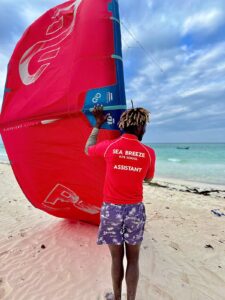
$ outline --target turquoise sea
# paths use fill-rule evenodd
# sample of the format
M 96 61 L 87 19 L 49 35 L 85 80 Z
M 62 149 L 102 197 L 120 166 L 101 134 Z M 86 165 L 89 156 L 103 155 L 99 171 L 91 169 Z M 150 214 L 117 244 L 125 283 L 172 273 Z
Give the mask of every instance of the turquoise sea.
M 193 181 L 198 182 L 216 184 L 221 185 L 225 185 L 225 144 L 193 144 L 147 144 L 155 150 L 157 158 L 156 165 L 156 177 L 174 178 L 176 179 Z M 184 148 L 190 148 L 188 149 L 182 149 Z
M 0 138 L 0 162 L 8 162 L 9 161 L 5 150 L 4 146 L 2 142 L 1 137 Z
M 218 184 L 225 185 L 225 144 L 151 144 L 147 144 L 155 150 L 157 158 L 156 163 L 156 177 L 173 178 L 183 180 L 187 180 L 206 183 Z M 3 145 L 0 138 L 0 161 L 6 162 L 8 159 Z M 184 148 L 189 146 L 189 149 L 177 149 L 180 148 Z

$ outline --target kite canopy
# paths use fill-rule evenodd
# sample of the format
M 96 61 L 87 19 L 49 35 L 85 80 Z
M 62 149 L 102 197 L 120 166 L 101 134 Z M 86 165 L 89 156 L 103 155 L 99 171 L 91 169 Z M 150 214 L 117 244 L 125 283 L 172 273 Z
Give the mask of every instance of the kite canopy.
M 103 104 L 105 112 L 110 114 L 105 125 L 100 132 L 98 141 L 116 138 L 120 135 L 117 125 L 120 115 L 126 108 L 123 73 L 119 12 L 117 0 L 77 0 L 64 3 L 48 11 L 31 25 L 25 32 L 15 49 L 8 66 L 8 72 L 3 104 L 0 119 L 0 128 L 3 141 L 16 178 L 25 195 L 34 206 L 52 215 L 64 218 L 82 220 L 98 225 L 105 173 L 105 162 L 99 158 L 89 158 L 84 152 L 85 144 L 95 122 L 91 112 L 95 104 Z

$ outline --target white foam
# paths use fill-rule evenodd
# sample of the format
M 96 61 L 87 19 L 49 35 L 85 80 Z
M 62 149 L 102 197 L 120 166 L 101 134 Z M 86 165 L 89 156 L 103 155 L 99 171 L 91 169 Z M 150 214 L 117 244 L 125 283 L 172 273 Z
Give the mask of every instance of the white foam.
M 168 161 L 173 162 L 181 162 L 181 160 L 179 159 L 173 158 L 169 158 Z

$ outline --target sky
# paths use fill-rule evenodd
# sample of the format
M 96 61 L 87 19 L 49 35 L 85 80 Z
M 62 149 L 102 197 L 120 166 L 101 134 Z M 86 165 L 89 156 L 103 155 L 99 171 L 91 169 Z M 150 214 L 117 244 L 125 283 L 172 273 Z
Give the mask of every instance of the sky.
M 129 99 L 133 99 L 135 107 L 144 107 L 151 112 L 151 121 L 148 125 L 146 133 L 143 141 L 151 143 L 178 143 L 225 142 L 225 0 L 187 0 L 183 1 L 177 0 L 144 0 L 138 1 L 120 0 L 120 13 L 121 19 L 125 82 L 128 107 L 132 107 Z M 38 17 L 48 9 L 62 2 L 55 0 L 35 0 L 31 1 L 25 0 L 0 0 L 0 105 L 2 101 L 8 61 L 17 42 L 26 28 Z

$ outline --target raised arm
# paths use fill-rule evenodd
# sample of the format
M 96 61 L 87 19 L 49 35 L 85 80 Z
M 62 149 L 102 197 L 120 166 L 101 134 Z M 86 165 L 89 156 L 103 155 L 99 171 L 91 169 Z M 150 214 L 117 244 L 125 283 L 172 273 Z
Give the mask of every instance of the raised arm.
M 88 148 L 91 146 L 95 145 L 97 142 L 97 138 L 99 131 L 99 130 L 104 123 L 106 122 L 108 115 L 109 114 L 104 115 L 103 110 L 103 106 L 98 105 L 94 107 L 93 114 L 95 118 L 96 122 L 96 123 L 86 143 L 84 151 L 85 151 L 86 155 L 88 155 Z
M 98 131 L 99 133 L 99 128 L 95 127 L 92 130 L 92 131 L 87 141 L 85 146 L 85 150 L 84 150 L 86 154 L 87 156 L 88 154 L 88 148 L 91 146 L 95 145 L 97 141 Z

